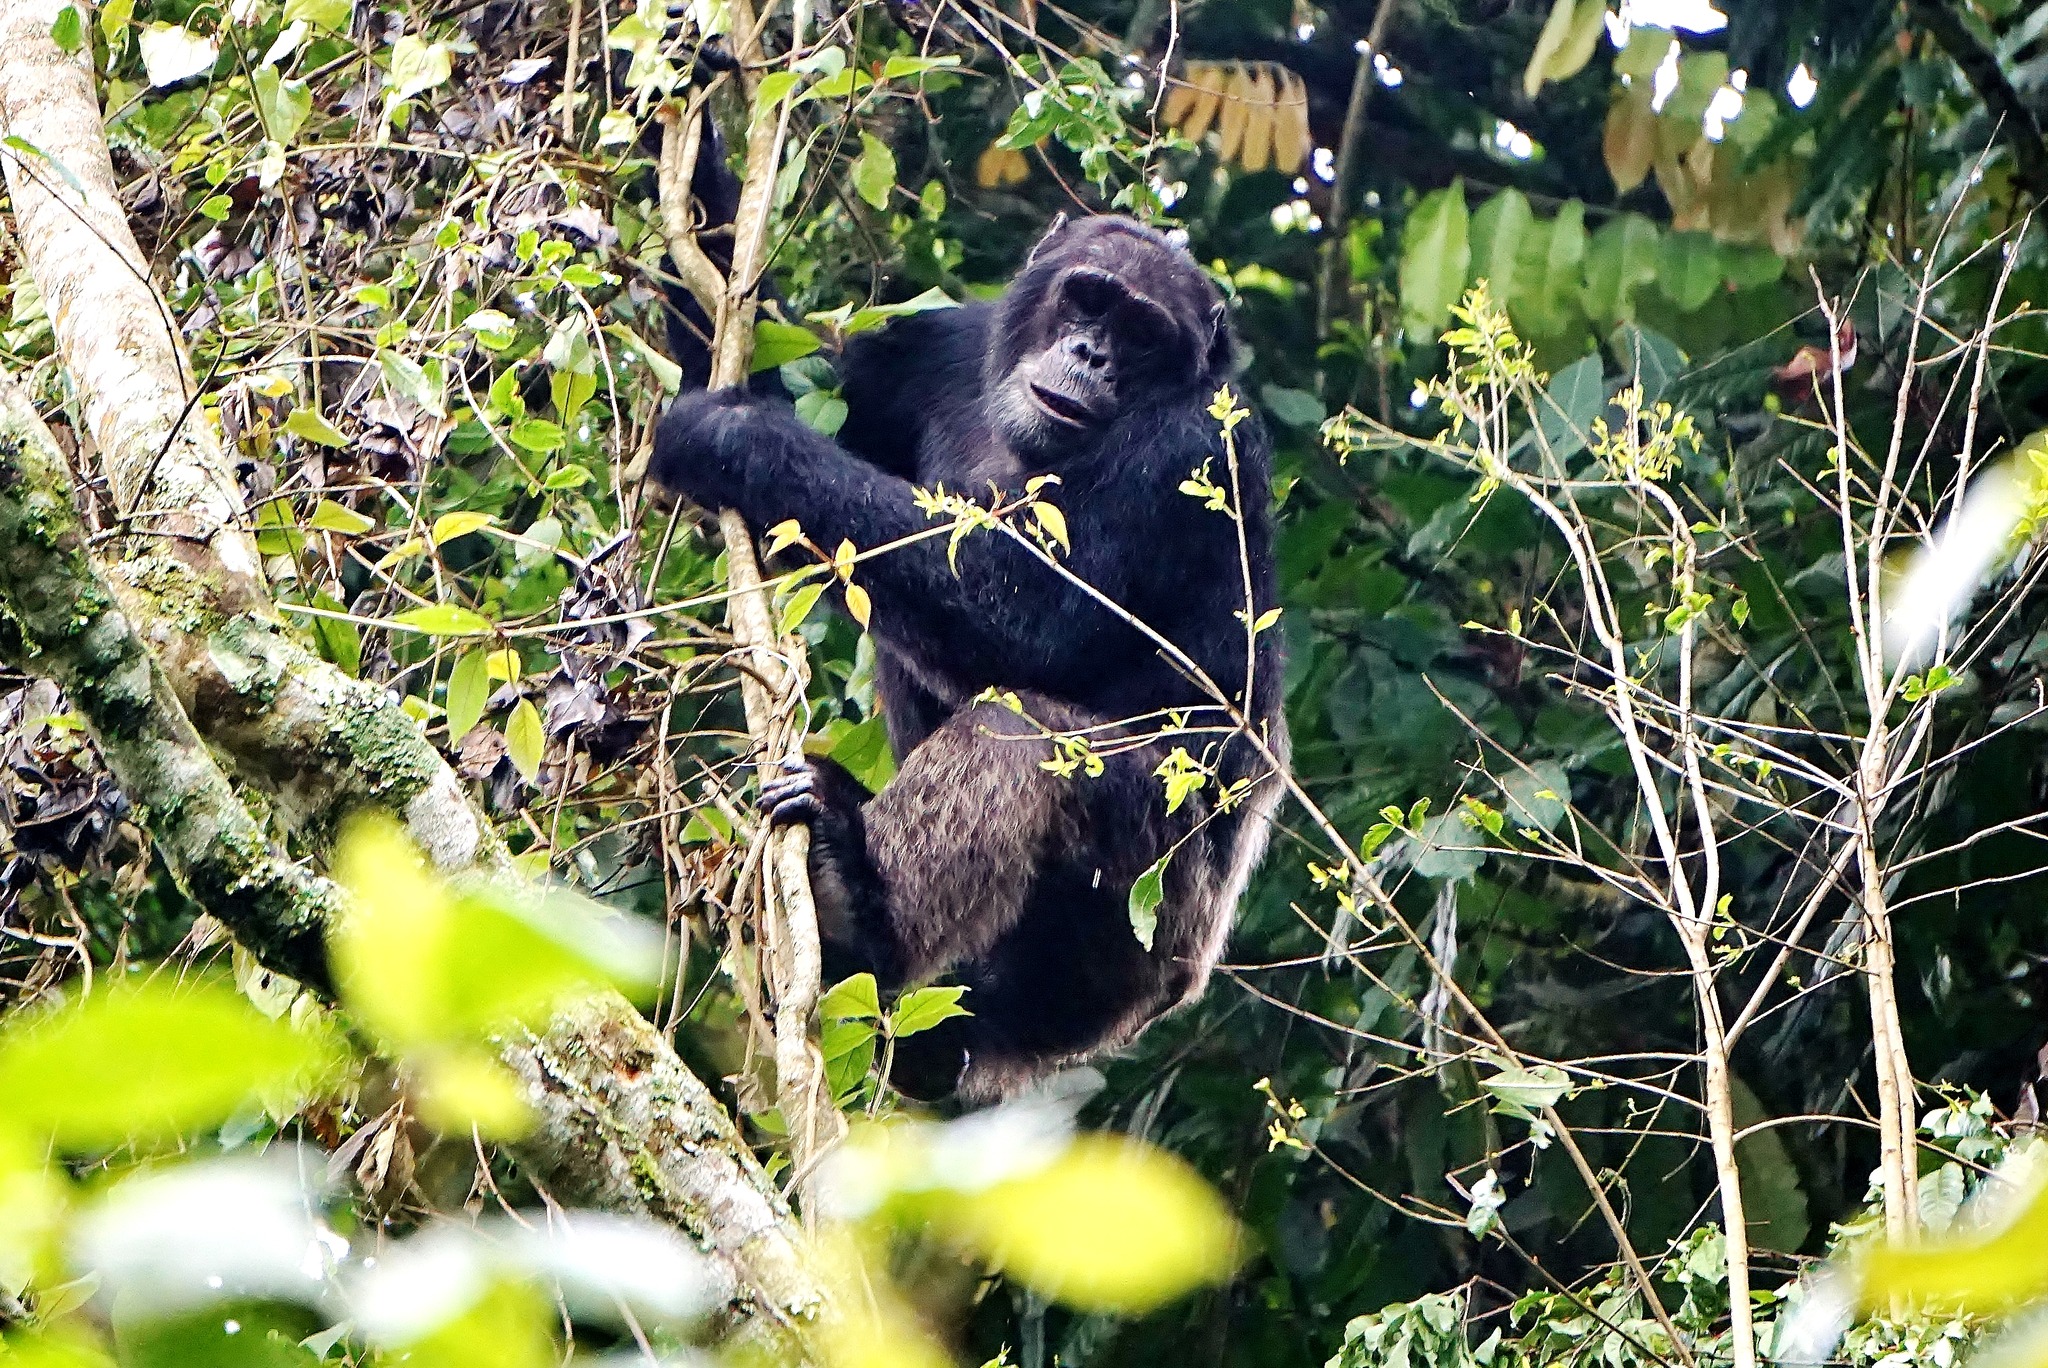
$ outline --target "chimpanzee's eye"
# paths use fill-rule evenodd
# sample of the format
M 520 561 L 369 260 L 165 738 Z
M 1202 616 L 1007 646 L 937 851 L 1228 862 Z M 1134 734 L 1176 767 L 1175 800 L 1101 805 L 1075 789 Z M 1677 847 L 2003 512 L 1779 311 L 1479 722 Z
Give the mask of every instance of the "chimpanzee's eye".
M 1068 307 L 1081 316 L 1092 318 L 1106 314 L 1117 302 L 1119 291 L 1113 282 L 1102 276 L 1087 272 L 1077 272 L 1068 276 L 1063 283 L 1063 298 Z

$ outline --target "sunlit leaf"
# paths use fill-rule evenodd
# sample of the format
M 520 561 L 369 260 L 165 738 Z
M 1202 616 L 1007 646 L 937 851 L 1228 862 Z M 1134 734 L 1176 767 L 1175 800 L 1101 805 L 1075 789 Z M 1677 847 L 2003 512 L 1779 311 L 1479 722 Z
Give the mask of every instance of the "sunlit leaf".
M 147 79 L 152 87 L 162 87 L 211 72 L 218 58 L 218 44 L 213 40 L 194 33 L 180 26 L 163 22 L 153 22 L 138 30 L 137 40 Z
M 858 196 L 877 210 L 887 209 L 890 192 L 895 186 L 897 171 L 895 157 L 889 146 L 864 129 L 861 133 L 862 149 L 851 170 L 851 179 Z
M 403 612 L 389 620 L 390 624 L 428 635 L 443 636 L 483 635 L 492 630 L 493 623 L 471 610 L 452 604 L 430 604 Z
M 330 1078 L 342 1055 L 334 1038 L 265 1017 L 227 984 L 205 979 L 181 984 L 164 978 L 96 993 L 77 1006 L 16 1024 L 0 1040 L 0 1091 L 9 1124 L 50 1138 L 61 1150 L 104 1148 L 131 1137 L 145 1140 L 171 1137 L 217 1123 L 261 1096 L 304 1092 Z
M 413 1093 L 422 1121 L 445 1133 L 467 1133 L 472 1127 L 489 1141 L 514 1141 L 530 1131 L 536 1118 L 526 1102 L 523 1085 L 517 1076 L 491 1055 L 480 1050 L 433 1051 L 414 1060 L 420 1083 Z
M 799 587 L 792 592 L 784 605 L 779 625 L 779 632 L 785 635 L 795 631 L 808 617 L 826 588 L 825 582 L 815 580 Z
M 538 775 L 545 748 L 544 728 L 540 713 L 531 700 L 522 698 L 515 706 L 505 725 L 508 757 L 522 777 L 530 781 Z
M 413 34 L 397 38 L 392 48 L 387 81 L 396 99 L 403 100 L 437 87 L 448 81 L 452 73 L 452 54 L 448 43 L 427 43 Z
M 374 528 L 375 524 L 371 518 L 347 508 L 328 498 L 321 498 L 307 524 L 313 529 L 350 535 L 358 535 Z
M 1048 1166 L 962 1200 L 947 1220 L 954 1232 L 1016 1279 L 1049 1298 L 1080 1309 L 1138 1315 L 1184 1293 L 1227 1276 L 1237 1260 L 1237 1227 L 1217 1194 L 1184 1162 L 1165 1152 L 1117 1137 L 1084 1135 Z
M 752 373 L 767 370 L 819 351 L 823 341 L 812 331 L 799 325 L 764 319 L 755 325 L 755 347 L 750 366 Z
M 845 590 L 844 599 L 848 614 L 864 629 L 869 628 L 872 609 L 871 600 L 867 590 L 860 585 L 848 583 Z
M 949 1019 L 972 1014 L 958 1003 L 967 990 L 964 986 L 935 986 L 917 989 L 902 995 L 889 1015 L 890 1033 L 897 1038 L 909 1036 L 932 1028 Z
M 496 522 L 494 515 L 468 510 L 448 513 L 438 518 L 432 527 L 431 540 L 437 547 L 455 539 L 491 526 Z

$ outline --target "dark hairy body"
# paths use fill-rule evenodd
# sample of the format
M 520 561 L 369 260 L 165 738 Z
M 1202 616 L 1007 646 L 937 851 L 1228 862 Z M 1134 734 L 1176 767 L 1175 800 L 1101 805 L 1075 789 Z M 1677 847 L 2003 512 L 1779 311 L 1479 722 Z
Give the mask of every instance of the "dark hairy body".
M 1232 709 L 1284 758 L 1277 631 L 1246 641 L 1247 584 L 1254 618 L 1273 604 L 1267 441 L 1255 418 L 1235 429 L 1243 527 L 1179 488 L 1199 470 L 1233 487 L 1210 397 L 1229 375 L 1231 348 L 1221 297 L 1185 252 L 1129 220 L 1105 217 L 1054 225 L 1000 301 L 912 316 L 852 341 L 838 361 L 849 415 L 835 442 L 808 429 L 781 399 L 737 391 L 687 393 L 670 408 L 657 435 L 651 471 L 656 480 L 708 507 L 736 507 L 757 530 L 794 518 L 815 544 L 872 550 L 935 526 L 913 497 L 916 487 L 1014 503 L 1034 475 L 1058 476 L 1038 494 L 1063 510 L 1072 548 L 1055 569 L 1025 540 L 988 528 L 966 535 L 951 566 L 944 534 L 862 561 L 855 578 L 871 594 L 879 692 L 899 772 L 875 795 L 825 759 L 768 788 L 763 801 L 778 820 L 811 823 L 813 882 L 831 971 L 873 970 L 885 991 L 943 976 L 967 985 L 966 1016 L 901 1043 L 896 1081 L 917 1096 L 957 1089 L 970 1102 L 1003 1096 L 1058 1066 L 1122 1046 L 1152 1019 L 1202 992 L 1267 833 L 1280 785 L 1259 747 L 1229 723 Z M 1213 777 L 1171 813 L 1156 771 L 1176 745 L 1207 766 Z M 1128 912 L 1131 885 L 1167 857 L 1152 947 L 1141 944 Z M 1086 736 L 1102 768 L 1062 778 L 1044 765 L 1058 754 L 1049 733 Z M 1230 701 L 1227 710 L 1188 667 L 1190 663 Z M 1123 614 L 1172 643 L 1180 661 Z

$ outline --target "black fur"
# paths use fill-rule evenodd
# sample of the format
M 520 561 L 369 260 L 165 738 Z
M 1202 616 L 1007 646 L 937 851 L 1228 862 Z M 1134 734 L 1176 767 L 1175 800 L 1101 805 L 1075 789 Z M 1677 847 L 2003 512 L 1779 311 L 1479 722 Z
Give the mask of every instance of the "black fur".
M 970 1016 L 903 1043 L 897 1074 L 909 1091 L 959 1090 L 969 1101 L 998 1097 L 1056 1066 L 1122 1045 L 1152 1019 L 1202 991 L 1265 835 L 1279 786 L 1242 736 L 1225 743 L 1220 709 L 1191 714 L 1208 733 L 1158 738 L 1166 709 L 1199 709 L 1213 700 L 1140 632 L 1002 533 L 980 529 L 958 545 L 956 574 L 940 535 L 861 563 L 855 579 L 870 592 L 880 693 L 900 771 L 874 796 L 827 761 L 763 794 L 776 818 L 812 823 L 813 876 L 834 969 L 872 968 L 887 990 L 944 975 L 967 985 Z M 1063 510 L 1072 542 L 1066 568 L 1175 644 L 1236 701 L 1283 755 L 1278 632 L 1261 634 L 1247 706 L 1244 577 L 1234 523 L 1178 487 L 1203 466 L 1226 489 L 1231 479 L 1209 399 L 1230 373 L 1230 341 L 1218 292 L 1182 249 L 1129 220 L 1107 217 L 1054 226 L 1000 301 L 913 316 L 851 342 L 839 362 L 849 415 L 836 443 L 803 426 L 786 403 L 733 391 L 682 395 L 661 422 L 651 468 L 656 480 L 708 507 L 736 507 L 756 529 L 794 518 L 816 544 L 870 549 L 932 528 L 913 500 L 913 486 L 1014 499 L 1036 473 L 1061 477 L 1041 494 Z M 1273 604 L 1267 438 L 1254 418 L 1235 430 L 1254 613 Z M 1218 766 L 1220 783 L 1255 781 L 1228 813 L 1215 810 L 1216 781 L 1168 815 L 1156 768 L 1175 744 Z M 1152 950 L 1139 944 L 1127 911 L 1133 881 L 1171 850 Z M 1046 731 L 1087 734 L 1105 762 L 1100 776 L 1055 776 Z M 981 696 L 990 688 L 1014 693 L 1025 714 Z

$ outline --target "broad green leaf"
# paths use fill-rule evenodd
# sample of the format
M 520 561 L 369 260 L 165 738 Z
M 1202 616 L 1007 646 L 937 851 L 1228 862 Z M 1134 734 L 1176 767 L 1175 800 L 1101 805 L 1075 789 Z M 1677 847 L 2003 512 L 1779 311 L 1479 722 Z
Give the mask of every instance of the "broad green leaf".
M 436 547 L 441 546 L 455 539 L 492 526 L 495 521 L 494 515 L 478 511 L 465 510 L 447 513 L 438 518 L 432 527 L 431 540 Z
M 344 34 L 348 31 L 353 10 L 353 0 L 287 0 L 283 14 L 284 22 L 289 23 L 303 19 L 332 33 Z
M 1657 283 L 1662 292 L 1683 311 L 1692 312 L 1706 304 L 1720 287 L 1725 269 L 1718 245 L 1711 235 L 1701 232 L 1678 232 L 1666 235 L 1662 244 L 1657 269 Z
M 350 676 L 359 676 L 361 665 L 361 635 L 356 623 L 324 615 L 310 617 L 311 629 L 322 657 L 336 665 Z M 313 594 L 312 605 L 336 613 L 345 611 L 343 603 L 324 591 Z
M 508 433 L 513 443 L 529 451 L 546 452 L 560 448 L 566 440 L 564 431 L 560 425 L 547 420 L 536 418 L 525 418 L 516 422 Z
M 268 136 L 283 146 L 291 145 L 311 113 L 312 98 L 308 81 L 283 78 L 275 66 L 263 66 L 255 72 L 252 79 L 255 101 Z
M 1728 282 L 1738 290 L 1769 284 L 1779 279 L 1785 268 L 1786 260 L 1768 247 L 1744 247 L 1725 245 L 1720 247 L 1719 258 Z
M 446 417 L 443 395 L 443 385 L 438 366 L 431 372 L 409 358 L 388 349 L 377 351 L 380 368 L 388 384 L 401 396 L 410 400 L 435 417 Z
M 1529 331 L 1546 335 L 1560 334 L 1578 317 L 1582 267 L 1586 248 L 1583 201 L 1567 201 L 1547 225 L 1526 235 L 1529 251 L 1518 271 L 1519 308 L 1510 307 Z
M 888 206 L 890 192 L 894 187 L 897 175 L 896 161 L 892 149 L 872 134 L 863 130 L 861 134 L 862 151 L 851 168 L 851 180 L 858 195 L 876 210 L 885 210 Z
M 67 54 L 76 53 L 83 44 L 84 26 L 79 10 L 73 5 L 67 5 L 58 11 L 50 30 L 52 40 L 60 50 Z
M 473 611 L 453 604 L 431 604 L 405 611 L 388 620 L 390 624 L 432 636 L 459 636 L 484 634 L 492 630 L 492 622 Z
M 1563 768 L 1555 761 L 1546 760 L 1533 763 L 1526 769 L 1518 768 L 1500 777 L 1499 786 L 1507 798 L 1506 809 L 1508 823 L 1517 829 L 1532 828 L 1548 832 L 1564 817 L 1571 791 L 1569 780 Z
M 1591 423 L 1604 406 L 1605 390 L 1601 360 L 1598 355 L 1587 355 L 1557 373 L 1539 394 L 1536 404 L 1539 428 L 1555 460 L 1563 462 L 1585 447 Z
M 568 464 L 552 472 L 543 483 L 543 488 L 548 491 L 557 492 L 576 489 L 590 482 L 595 478 L 589 468 L 576 464 Z
M 1265 406 L 1281 423 L 1294 428 L 1313 428 L 1319 426 L 1328 414 L 1320 399 L 1306 391 L 1268 384 L 1261 387 L 1260 396 Z
M 889 1015 L 890 1034 L 899 1039 L 930 1029 L 952 1018 L 971 1015 L 969 1011 L 959 1005 L 959 1000 L 968 990 L 963 986 L 931 986 L 917 989 L 902 995 Z
M 1594 233 L 1586 249 L 1580 300 L 1588 316 L 1605 329 L 1633 317 L 1635 292 L 1658 277 L 1659 235 L 1655 223 L 1640 214 L 1626 213 L 1611 220 Z
M 522 698 L 515 706 L 505 725 L 508 755 L 518 772 L 531 782 L 538 774 L 544 753 L 545 739 L 543 723 L 538 710 L 531 700 Z
M 909 300 L 891 304 L 869 306 L 854 310 L 845 305 L 833 310 L 810 313 L 807 317 L 812 321 L 835 327 L 841 334 L 849 336 L 876 328 L 893 319 L 933 310 L 958 307 L 958 303 L 937 287 L 931 287 Z
M 347 439 L 315 409 L 308 407 L 294 408 L 283 424 L 283 430 L 302 439 L 330 447 L 340 447 L 346 445 Z
M 818 351 L 822 345 L 821 339 L 809 329 L 798 325 L 763 319 L 755 325 L 755 347 L 750 367 L 752 373 L 767 370 Z
M 1534 1112 L 1554 1105 L 1570 1092 L 1570 1082 L 1563 1070 L 1551 1065 L 1541 1064 L 1528 1067 L 1509 1067 L 1480 1080 L 1480 1086 L 1508 1106 L 1528 1112 Z
M 923 74 L 935 70 L 954 68 L 959 65 L 960 59 L 956 54 L 937 57 L 924 57 L 907 54 L 896 54 L 890 56 L 885 62 L 882 74 L 883 79 L 890 80 Z
M 784 70 L 770 73 L 762 78 L 757 87 L 754 117 L 758 119 L 764 116 L 792 92 L 802 80 L 802 76 L 796 72 Z
M 349 509 L 329 498 L 321 498 L 308 523 L 313 529 L 350 535 L 359 535 L 372 529 L 375 525 L 374 520 L 364 515 Z
M 823 580 L 815 580 L 800 586 L 791 592 L 782 610 L 779 627 L 780 633 L 786 635 L 796 630 L 806 620 L 827 587 Z
M 458 741 L 470 731 L 482 717 L 490 691 L 490 681 L 487 663 L 488 653 L 479 649 L 467 652 L 459 658 L 450 674 L 446 698 L 448 736 L 451 743 Z
M 167 977 L 101 991 L 72 1007 L 44 1015 L 22 1014 L 0 1038 L 0 1097 L 5 1097 L 7 1124 L 50 1140 L 65 1152 L 107 1148 L 127 1140 L 160 1141 L 216 1124 L 263 1096 L 306 1094 L 332 1076 L 342 1057 L 338 1041 L 326 1034 L 265 1017 L 228 984 L 210 979 L 179 983 Z
M 864 1020 L 828 1020 L 820 1030 L 820 1050 L 826 1064 L 827 1084 L 836 1101 L 862 1085 L 873 1066 L 878 1033 L 875 1023 Z
M 881 1015 L 877 982 L 873 973 L 861 972 L 840 981 L 820 998 L 819 1007 L 821 1017 L 828 1020 L 843 1019 L 857 1019 L 878 1020 Z
M 849 411 L 846 403 L 836 391 L 814 390 L 797 396 L 793 406 L 800 420 L 823 436 L 834 437 L 843 426 Z
M 1493 195 L 1472 215 L 1470 228 L 1471 242 L 1471 273 L 1475 281 L 1488 281 L 1491 298 L 1505 307 L 1517 296 L 1519 265 L 1523 238 L 1534 222 L 1534 214 L 1527 197 L 1512 187 Z
M 623 324 L 608 324 L 602 331 L 620 343 L 651 371 L 664 393 L 674 395 L 680 388 L 681 370 L 672 360 L 650 346 L 637 334 Z
M 1119 1137 L 1085 1134 L 1046 1167 L 963 1197 L 941 1218 L 955 1236 L 1039 1294 L 1080 1310 L 1135 1315 L 1228 1275 L 1238 1259 L 1238 1229 L 1221 1199 L 1187 1164 L 1166 1152 Z
M 1663 397 L 1670 385 L 1686 370 L 1686 357 L 1676 344 L 1661 333 L 1629 323 L 1617 330 L 1611 342 L 1621 366 L 1641 386 L 1644 404 L 1653 404 Z
M 826 753 L 828 757 L 845 768 L 871 792 L 879 791 L 895 773 L 895 763 L 889 744 L 885 719 L 878 713 L 857 724 L 847 724 L 843 721 L 835 722 L 826 734 L 830 744 Z
M 149 85 L 159 88 L 211 72 L 218 58 L 218 46 L 214 41 L 174 24 L 154 21 L 138 31 L 138 45 Z
M 253 521 L 257 530 L 258 549 L 265 555 L 298 555 L 304 548 L 306 539 L 303 532 L 299 529 L 290 506 L 283 499 L 272 499 L 262 504 L 255 510 Z
M 567 892 L 493 883 L 452 888 L 430 870 L 402 831 L 388 819 L 362 819 L 348 827 L 337 852 L 335 874 L 352 895 L 349 913 L 331 936 L 333 959 L 346 1003 L 380 1038 L 410 1052 L 465 1045 L 517 1023 L 536 1024 L 563 1001 L 611 985 L 643 1001 L 659 976 L 660 934 Z
M 2048 1184 L 2037 1180 L 2011 1204 L 2012 1216 L 1989 1237 L 1973 1239 L 1925 1239 L 1914 1245 L 1879 1244 L 1870 1249 L 1855 1269 L 1858 1300 L 1865 1309 L 1880 1310 L 1896 1300 L 1993 1313 L 2048 1294 L 2048 1262 L 2041 1254 L 2048 1246 Z
M 109 0 L 100 8 L 99 21 L 104 39 L 110 48 L 117 48 L 118 42 L 133 19 L 135 0 Z
M 1133 884 L 1127 899 L 1127 910 L 1131 926 L 1139 942 L 1148 952 L 1152 949 L 1157 925 L 1157 908 L 1163 900 L 1163 875 L 1170 856 L 1163 856 L 1143 872 Z
M 1740 1077 L 1730 1077 L 1735 1126 L 1750 1132 L 1735 1148 L 1747 1228 L 1753 1246 L 1789 1256 L 1798 1254 L 1810 1229 L 1809 1204 L 1798 1167 L 1789 1153 L 1782 1128 L 1759 1125 L 1768 1115 L 1753 1091 Z M 1923 1194 L 1931 1185 L 1932 1173 L 1921 1178 Z
M 1570 39 L 1574 28 L 1575 0 L 1554 0 L 1524 71 L 1522 81 L 1525 98 L 1534 99 L 1550 75 L 1551 66 Z M 1604 0 L 1580 0 L 1580 3 L 1596 5 L 1604 10 Z
M 1470 261 L 1469 218 L 1461 179 L 1448 188 L 1431 192 L 1417 204 L 1404 229 L 1398 277 L 1404 329 L 1412 341 L 1432 341 L 1465 289 Z

